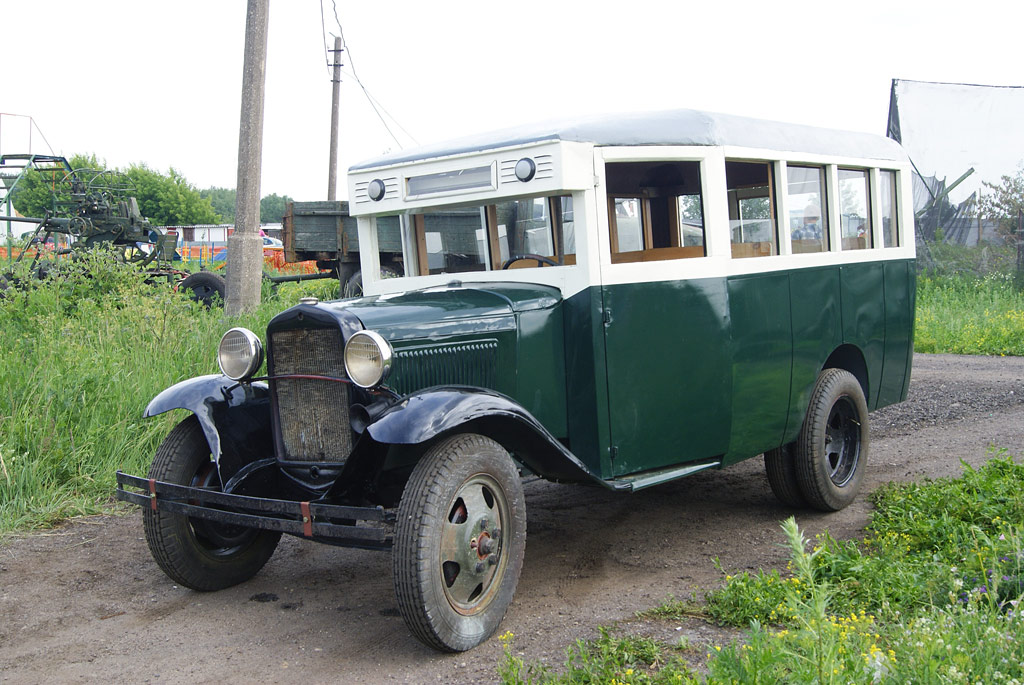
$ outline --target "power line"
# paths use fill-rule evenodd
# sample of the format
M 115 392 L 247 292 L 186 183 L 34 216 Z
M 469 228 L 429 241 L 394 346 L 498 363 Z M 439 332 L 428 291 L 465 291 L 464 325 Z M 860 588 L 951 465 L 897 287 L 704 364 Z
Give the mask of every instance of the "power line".
M 356 72 L 351 52 L 348 50 L 344 35 L 344 31 L 337 13 L 336 0 L 332 0 L 332 6 L 334 17 L 338 26 L 342 45 L 342 51 L 348 52 L 349 64 L 352 77 L 360 87 L 372 108 L 391 137 L 400 148 L 404 147 L 391 129 L 384 117 L 382 111 L 414 142 L 418 144 L 415 138 L 403 127 L 397 121 L 376 99 L 372 97 Z M 321 16 L 322 12 L 322 0 L 321 1 Z M 325 39 L 325 50 L 326 48 L 326 37 Z
M 320 10 L 322 30 L 322 36 L 324 48 L 325 62 L 329 77 L 334 78 L 331 70 L 332 66 L 327 46 L 326 35 L 326 31 L 323 13 L 323 3 L 322 0 L 320 2 Z
M 354 72 L 342 71 L 343 74 L 351 77 L 358 82 L 365 95 L 371 103 L 371 105 L 376 104 L 392 121 L 412 142 L 418 145 L 419 141 L 400 124 L 395 118 L 368 90 L 356 77 Z

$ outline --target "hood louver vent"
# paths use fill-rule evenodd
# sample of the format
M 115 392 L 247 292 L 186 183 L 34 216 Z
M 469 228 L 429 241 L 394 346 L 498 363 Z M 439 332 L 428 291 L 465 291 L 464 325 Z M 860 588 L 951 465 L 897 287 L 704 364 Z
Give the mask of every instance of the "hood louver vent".
M 496 340 L 484 340 L 467 343 L 411 348 L 396 350 L 391 379 L 388 385 L 402 395 L 424 388 L 441 385 L 469 385 L 488 388 L 495 388 L 498 356 L 498 344 Z

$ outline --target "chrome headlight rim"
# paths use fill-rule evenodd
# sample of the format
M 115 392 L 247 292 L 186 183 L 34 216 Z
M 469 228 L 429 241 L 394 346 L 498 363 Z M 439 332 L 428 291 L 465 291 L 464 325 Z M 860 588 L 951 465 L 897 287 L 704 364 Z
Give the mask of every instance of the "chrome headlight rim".
M 217 352 L 217 362 L 222 373 L 229 378 L 236 381 L 244 381 L 252 377 L 262 365 L 264 357 L 264 349 L 260 338 L 252 331 L 243 327 L 234 327 L 225 332 L 220 341 Z M 232 356 L 241 351 L 240 355 Z
M 389 342 L 375 331 L 365 329 L 352 334 L 346 343 L 343 356 L 346 374 L 349 380 L 355 385 L 364 389 L 373 389 L 382 384 L 387 378 L 391 369 L 393 358 L 393 351 Z M 354 350 L 353 343 L 360 344 L 365 341 L 375 346 L 379 360 L 379 367 L 373 377 L 367 377 L 360 371 L 353 373 L 352 364 L 350 364 L 350 355 Z

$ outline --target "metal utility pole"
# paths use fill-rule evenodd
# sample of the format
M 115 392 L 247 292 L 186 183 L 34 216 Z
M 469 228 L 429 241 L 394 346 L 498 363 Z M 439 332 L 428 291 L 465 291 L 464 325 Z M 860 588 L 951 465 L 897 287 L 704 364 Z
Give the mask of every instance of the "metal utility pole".
M 269 0 L 248 0 L 247 10 L 239 140 L 235 231 L 228 239 L 228 252 L 225 312 L 229 317 L 256 309 L 260 301 L 263 260 L 262 241 L 259 235 L 260 190 L 266 61 Z
M 341 38 L 336 36 L 334 44 L 333 57 L 333 77 L 330 149 L 328 192 L 327 201 L 335 201 L 337 184 L 337 160 L 340 92 L 341 62 Z

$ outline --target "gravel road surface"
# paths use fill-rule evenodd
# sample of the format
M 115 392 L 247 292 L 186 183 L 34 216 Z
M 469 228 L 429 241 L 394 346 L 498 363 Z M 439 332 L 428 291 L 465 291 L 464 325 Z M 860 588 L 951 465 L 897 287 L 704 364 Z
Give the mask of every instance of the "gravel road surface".
M 174 585 L 154 564 L 144 541 L 139 511 L 127 515 L 84 518 L 52 531 L 9 538 L 0 545 L 0 683 L 104 681 L 122 683 L 347 682 L 493 682 L 502 647 L 495 638 L 467 654 L 441 655 L 421 646 L 405 628 L 394 599 L 389 554 L 337 548 L 286 538 L 264 570 L 254 580 L 221 592 L 201 594 Z M 785 558 L 778 522 L 794 513 L 775 502 L 758 458 L 721 471 L 705 472 L 626 497 L 593 488 L 534 482 L 527 483 L 528 545 L 518 593 L 501 628 L 515 633 L 515 649 L 526 658 L 561 664 L 564 648 L 578 638 L 594 637 L 597 625 L 617 625 L 672 640 L 686 634 L 697 647 L 733 634 L 698 620 L 675 622 L 635 620 L 634 612 L 654 606 L 671 594 L 681 598 L 719 586 L 722 579 L 712 560 L 717 557 L 727 571 L 783 566 Z M 985 461 L 991 445 L 1024 455 L 1024 359 L 917 355 L 908 401 L 872 414 L 872 444 L 866 492 L 888 481 L 957 476 L 962 460 L 975 466 Z M 794 512 L 808 536 L 827 528 L 837 537 L 858 536 L 867 522 L 871 506 L 864 494 L 846 510 L 833 514 Z

